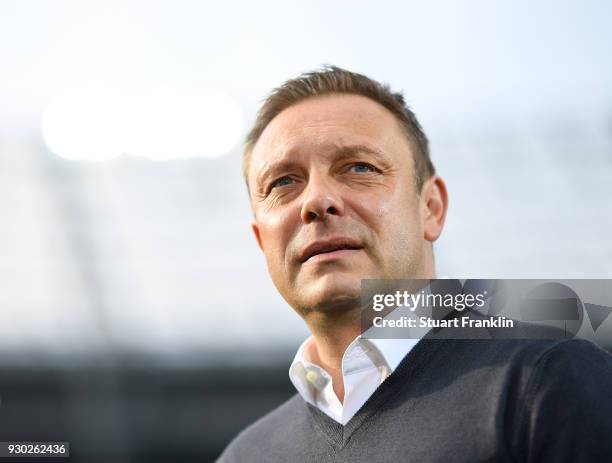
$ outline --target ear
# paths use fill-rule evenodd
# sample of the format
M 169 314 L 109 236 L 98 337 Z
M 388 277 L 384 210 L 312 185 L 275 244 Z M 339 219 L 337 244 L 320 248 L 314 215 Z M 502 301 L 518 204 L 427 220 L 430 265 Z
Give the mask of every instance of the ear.
M 257 224 L 255 223 L 257 222 L 253 222 L 251 226 L 257 242 L 259 247 L 263 251 L 264 249 L 261 238 L 259 229 Z
M 421 202 L 423 215 L 424 237 L 427 241 L 434 242 L 441 234 L 444 226 L 448 205 L 448 196 L 446 187 L 444 181 L 439 177 L 435 175 L 426 181 L 422 188 L 421 197 Z

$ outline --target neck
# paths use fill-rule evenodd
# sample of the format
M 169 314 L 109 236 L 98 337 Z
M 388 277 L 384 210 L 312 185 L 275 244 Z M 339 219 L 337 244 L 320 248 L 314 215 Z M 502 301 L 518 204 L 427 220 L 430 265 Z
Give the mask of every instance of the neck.
M 342 371 L 342 359 L 347 348 L 362 332 L 361 308 L 357 305 L 339 310 L 319 310 L 308 313 L 304 318 L 314 338 L 314 345 L 310 353 L 313 362 L 325 370 L 331 377 L 334 391 L 342 404 L 344 397 L 344 385 Z M 412 276 L 418 279 L 435 279 L 436 277 L 433 259 L 430 259 L 427 268 L 421 272 L 419 276 Z
M 344 387 L 342 371 L 342 362 L 343 356 L 350 343 L 361 334 L 360 317 L 349 311 L 344 313 L 331 315 L 319 312 L 310 316 L 307 322 L 314 339 L 314 345 L 311 351 L 312 361 L 323 369 L 331 376 L 333 389 L 341 403 L 344 398 Z

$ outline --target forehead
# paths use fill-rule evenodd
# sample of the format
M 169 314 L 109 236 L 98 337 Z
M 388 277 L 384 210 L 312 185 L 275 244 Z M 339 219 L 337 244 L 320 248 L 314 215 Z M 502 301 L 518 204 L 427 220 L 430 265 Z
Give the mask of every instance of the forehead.
M 285 109 L 270 122 L 263 132 L 252 150 L 249 165 L 249 179 L 266 165 L 284 159 L 288 153 L 299 153 L 303 155 L 324 153 L 327 148 L 350 144 L 369 146 L 376 151 L 390 153 L 399 149 L 404 150 L 408 148 L 408 141 L 396 117 L 382 105 L 364 96 L 348 94 L 333 94 L 308 99 Z

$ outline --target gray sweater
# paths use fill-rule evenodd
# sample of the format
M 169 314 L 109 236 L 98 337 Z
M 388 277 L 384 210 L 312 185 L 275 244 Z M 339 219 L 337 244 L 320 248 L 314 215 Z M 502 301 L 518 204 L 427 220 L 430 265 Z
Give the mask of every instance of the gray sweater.
M 612 462 L 612 357 L 590 342 L 576 339 L 556 340 L 476 340 L 422 339 L 349 422 L 342 426 L 296 395 L 239 434 L 224 451 L 219 461 L 223 463 L 274 462 L 444 462 Z

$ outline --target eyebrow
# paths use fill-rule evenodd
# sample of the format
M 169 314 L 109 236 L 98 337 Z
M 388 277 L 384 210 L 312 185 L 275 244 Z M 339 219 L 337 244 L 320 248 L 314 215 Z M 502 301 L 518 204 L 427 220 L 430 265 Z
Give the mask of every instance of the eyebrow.
M 369 146 L 361 144 L 354 144 L 350 145 L 340 145 L 335 148 L 332 155 L 334 162 L 344 159 L 350 159 L 359 154 L 368 154 L 373 156 L 378 160 L 386 163 L 384 155 L 379 151 Z M 290 170 L 297 167 L 299 163 L 293 159 L 286 159 L 278 162 L 266 163 L 260 174 L 256 178 L 256 187 L 259 189 L 265 184 L 267 179 L 274 176 L 278 172 Z M 289 151 L 286 156 L 292 154 Z

